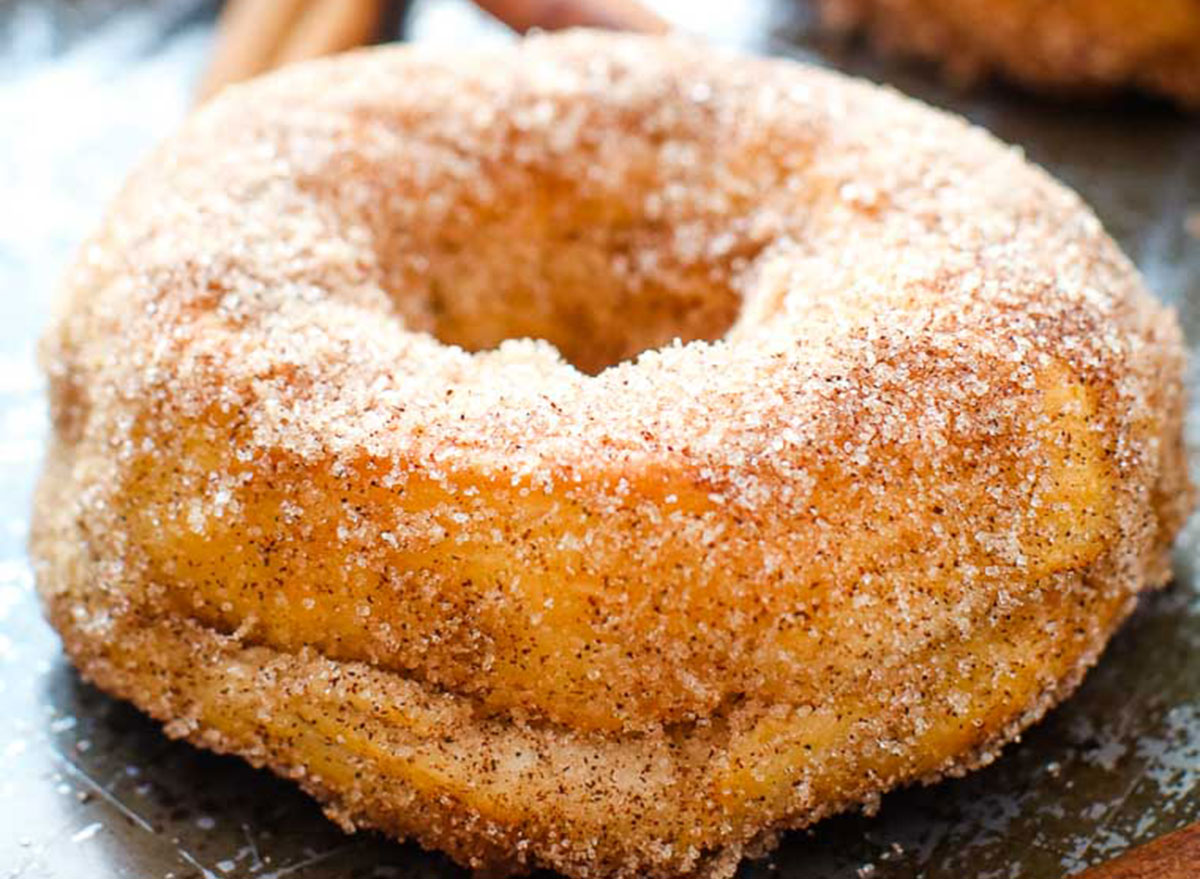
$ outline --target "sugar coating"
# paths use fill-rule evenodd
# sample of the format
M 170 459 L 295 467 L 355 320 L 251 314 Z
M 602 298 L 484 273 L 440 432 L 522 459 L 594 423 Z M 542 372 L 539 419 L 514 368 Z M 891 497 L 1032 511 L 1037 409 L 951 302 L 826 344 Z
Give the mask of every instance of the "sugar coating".
M 296 777 L 348 828 L 366 824 L 446 850 L 465 864 L 504 871 L 545 865 L 573 876 L 726 876 L 778 834 L 906 783 L 978 766 L 1072 688 L 1143 589 L 1167 578 L 1166 549 L 1191 505 L 1181 439 L 1183 355 L 1179 329 L 1079 199 L 984 133 L 890 92 L 788 62 L 748 59 L 686 42 L 579 32 L 453 57 L 420 48 L 379 49 L 294 68 L 234 90 L 203 108 L 135 174 L 70 273 L 60 312 L 43 345 L 56 431 L 36 505 L 33 547 L 48 613 L 84 674 L 167 723 L 168 731 Z
M 955 0 L 946 4 L 923 0 L 816 0 L 823 25 L 840 32 L 865 32 L 877 46 L 887 51 L 936 62 L 953 82 L 969 82 L 994 74 L 1036 90 L 1053 93 L 1092 93 L 1136 89 L 1166 97 L 1188 107 L 1200 107 L 1200 6 L 1192 0 L 1165 0 L 1150 7 L 1138 0 L 1073 0 L 1050 9 L 1038 0 Z

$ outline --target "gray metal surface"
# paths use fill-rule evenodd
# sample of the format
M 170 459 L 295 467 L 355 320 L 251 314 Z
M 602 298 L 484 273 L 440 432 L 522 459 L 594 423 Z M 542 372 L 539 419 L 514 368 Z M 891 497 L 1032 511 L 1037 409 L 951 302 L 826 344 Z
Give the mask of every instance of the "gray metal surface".
M 0 479 L 0 816 L 0 876 L 106 879 L 113 877 L 297 877 L 447 877 L 464 875 L 443 858 L 369 835 L 345 837 L 294 787 L 230 758 L 217 757 L 169 740 L 139 713 L 83 684 L 60 656 L 56 638 L 39 617 L 24 549 L 29 499 L 45 429 L 41 383 L 32 362 L 34 338 L 47 316 L 53 283 L 72 246 L 86 233 L 132 161 L 183 114 L 191 81 L 203 60 L 214 6 L 195 0 L 137 3 L 0 1 Z M 845 816 L 789 836 L 776 854 L 743 867 L 744 876 L 804 879 L 984 879 L 1061 877 L 1200 816 L 1200 599 L 1196 584 L 1200 526 L 1194 521 L 1178 547 L 1174 587 L 1145 601 L 1078 694 L 991 767 L 964 780 L 888 795 L 877 817 Z M 960 112 L 1016 144 L 1088 198 L 1160 295 L 1178 307 L 1193 345 L 1200 340 L 1200 242 L 1184 230 L 1188 211 L 1200 211 L 1200 122 L 1161 106 L 1132 102 L 1083 106 L 1047 103 L 998 89 L 966 96 L 944 91 L 918 71 L 896 69 L 812 43 L 801 7 L 767 0 L 742 4 L 678 2 L 655 4 L 718 41 L 810 58 L 878 79 Z M 409 36 L 451 44 L 504 37 L 462 2 L 425 0 L 409 19 Z

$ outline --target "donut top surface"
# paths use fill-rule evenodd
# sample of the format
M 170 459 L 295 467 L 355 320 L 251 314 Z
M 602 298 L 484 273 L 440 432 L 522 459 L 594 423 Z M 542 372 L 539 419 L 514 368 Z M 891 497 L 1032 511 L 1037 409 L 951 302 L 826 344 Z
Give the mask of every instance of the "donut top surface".
M 67 284 L 75 292 L 49 350 L 70 359 L 106 325 L 147 341 L 128 357 L 92 357 L 84 365 L 127 373 L 130 384 L 149 378 L 130 361 L 171 356 L 190 367 L 171 377 L 172 392 L 205 405 L 213 392 L 203 363 L 218 354 L 230 383 L 270 384 L 279 405 L 252 413 L 263 436 L 299 449 L 396 445 L 432 454 L 447 444 L 470 441 L 511 467 L 548 476 L 547 463 L 570 458 L 654 454 L 670 443 L 726 459 L 733 446 L 769 460 L 763 419 L 779 419 L 797 432 L 873 396 L 896 403 L 879 378 L 864 374 L 841 408 L 820 388 L 855 368 L 919 347 L 986 372 L 985 357 L 1018 364 L 1069 339 L 1077 368 L 1103 370 L 1123 341 L 1115 330 L 1143 301 L 1133 271 L 1080 202 L 978 129 L 838 76 L 788 63 L 746 59 L 676 42 L 580 33 L 462 57 L 451 67 L 424 49 L 379 50 L 270 77 L 206 107 L 135 176 Z M 909 374 L 910 390 L 936 400 L 955 390 Z M 782 371 L 790 373 L 787 405 L 762 385 Z

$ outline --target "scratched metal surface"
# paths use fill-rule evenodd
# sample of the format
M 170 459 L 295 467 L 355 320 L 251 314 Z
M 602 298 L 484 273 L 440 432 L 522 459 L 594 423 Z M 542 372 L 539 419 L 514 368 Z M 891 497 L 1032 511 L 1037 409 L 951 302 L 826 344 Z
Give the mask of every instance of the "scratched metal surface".
M 32 362 L 33 344 L 60 266 L 135 158 L 181 116 L 209 36 L 214 5 L 201 0 L 33 2 L 0 0 L 0 817 L 0 876 L 107 879 L 114 877 L 297 877 L 457 877 L 463 875 L 443 858 L 367 835 L 345 837 L 290 785 L 242 764 L 170 741 L 137 712 L 83 684 L 59 656 L 57 641 L 38 615 L 24 549 L 29 495 L 45 429 L 41 384 Z M 776 875 L 798 879 L 988 879 L 1061 877 L 1200 816 L 1200 607 L 1195 570 L 1200 554 L 1200 525 L 1179 545 L 1175 587 L 1146 601 L 1078 693 L 992 767 L 961 781 L 888 795 L 877 817 L 846 816 L 790 836 L 773 856 L 742 868 L 745 877 Z M 1200 242 L 1185 232 L 1185 215 L 1200 210 L 1200 121 L 1143 102 L 1078 107 L 1049 104 L 998 89 L 966 96 L 944 91 L 919 71 L 876 65 L 860 54 L 814 43 L 800 9 L 784 2 L 698 3 L 677 0 L 656 5 L 718 41 L 813 58 L 893 84 L 966 115 L 1016 144 L 1086 196 L 1163 297 L 1178 305 L 1190 339 L 1200 341 Z M 459 0 L 424 0 L 409 15 L 408 37 L 451 44 L 505 38 Z

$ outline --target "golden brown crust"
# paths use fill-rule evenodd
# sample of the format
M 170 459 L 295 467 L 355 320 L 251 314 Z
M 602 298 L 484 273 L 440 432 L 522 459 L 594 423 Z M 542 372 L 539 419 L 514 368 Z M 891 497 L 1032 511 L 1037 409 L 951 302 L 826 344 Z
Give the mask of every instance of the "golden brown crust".
M 1200 3 L 1195 0 L 1162 0 L 1150 4 L 1139 0 L 1071 0 L 1049 4 L 1038 0 L 815 0 L 825 25 L 837 31 L 865 31 L 882 49 L 936 61 L 953 80 L 964 81 L 995 74 L 1035 90 L 1063 93 L 1135 89 L 1163 96 L 1189 107 L 1200 107 Z
M 751 60 L 678 41 L 576 33 L 448 60 L 416 49 L 377 50 L 293 69 L 230 92 L 201 111 L 136 174 L 70 276 L 64 309 L 45 341 L 56 434 L 35 511 L 34 552 L 47 611 L 83 673 L 203 745 L 237 753 L 299 780 L 346 823 L 371 824 L 495 869 L 544 864 L 574 876 L 729 874 L 745 848 L 891 788 L 982 763 L 1075 684 L 1143 588 L 1164 581 L 1167 547 L 1190 506 L 1180 439 L 1182 350 L 1178 328 L 1078 199 L 980 131 L 881 90 L 785 62 Z

